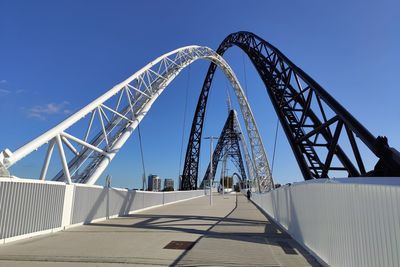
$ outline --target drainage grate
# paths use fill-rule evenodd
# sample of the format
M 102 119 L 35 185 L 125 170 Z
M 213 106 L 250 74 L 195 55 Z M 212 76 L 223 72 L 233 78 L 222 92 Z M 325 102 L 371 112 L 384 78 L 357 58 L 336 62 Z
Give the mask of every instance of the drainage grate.
M 164 248 L 165 249 L 174 249 L 185 250 L 189 250 L 194 246 L 195 242 L 189 241 L 171 241 L 171 242 L 167 244 Z
M 277 242 L 286 254 L 294 254 L 294 255 L 298 254 L 294 248 L 288 243 L 283 241 L 279 241 Z

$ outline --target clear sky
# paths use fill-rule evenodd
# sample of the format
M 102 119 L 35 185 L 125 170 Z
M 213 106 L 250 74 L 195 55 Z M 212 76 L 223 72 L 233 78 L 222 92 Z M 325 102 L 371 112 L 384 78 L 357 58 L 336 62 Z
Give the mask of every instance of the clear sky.
M 284 1 L 238 1 L 234 0 L 216 1 L 101 1 L 35 1 L 1 0 L 0 5 L 0 111 L 1 115 L 0 150 L 7 148 L 14 150 L 56 124 L 135 72 L 150 61 L 162 54 L 179 47 L 192 44 L 205 45 L 215 49 L 228 34 L 240 30 L 252 31 L 272 43 L 323 86 L 375 135 L 387 135 L 391 146 L 400 149 L 400 119 L 398 74 L 400 67 L 400 1 L 328 1 L 322 0 Z M 195 106 L 209 62 L 203 61 L 194 64 L 174 81 L 157 101 L 141 125 L 143 138 L 146 172 L 176 179 L 179 173 L 179 163 L 184 113 L 187 117 L 184 139 L 184 152 Z M 226 58 L 245 87 L 270 158 L 272 154 L 276 116 L 262 84 L 251 63 L 236 47 L 226 52 Z M 139 187 L 142 172 L 137 134 L 134 134 L 105 172 L 112 175 L 114 186 Z M 225 91 L 226 81 L 219 71 L 214 82 L 206 118 L 204 135 L 218 135 L 227 116 Z M 280 183 L 302 180 L 300 172 L 283 133 L 280 128 L 273 176 Z M 12 170 L 13 174 L 23 177 L 38 177 L 43 153 L 39 153 L 20 162 Z M 208 160 L 208 145 L 202 145 L 201 177 Z M 188 110 L 184 110 L 189 71 Z

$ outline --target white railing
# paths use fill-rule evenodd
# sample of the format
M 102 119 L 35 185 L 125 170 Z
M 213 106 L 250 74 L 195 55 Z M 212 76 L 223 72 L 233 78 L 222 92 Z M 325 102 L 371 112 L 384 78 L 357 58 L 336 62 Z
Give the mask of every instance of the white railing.
M 0 178 L 0 245 L 12 241 L 37 235 L 61 230 L 72 226 L 129 214 L 143 209 L 155 207 L 179 201 L 186 200 L 204 195 L 204 190 L 192 191 L 158 192 L 148 192 L 115 188 L 109 188 L 98 186 L 92 186 L 79 184 L 67 185 L 65 183 L 33 180 L 26 179 Z
M 65 190 L 65 183 L 49 182 L 45 183 L 32 180 L 25 181 L 12 179 L 0 179 L 0 242 L 9 238 L 17 236 L 23 236 L 35 232 L 41 232 L 46 230 L 60 228 L 62 224 L 62 220 Z
M 262 194 L 253 193 L 252 200 L 279 224 L 288 231 L 290 235 L 324 262 L 331 266 L 400 266 L 400 178 L 347 178 L 345 179 L 317 180 L 310 182 L 297 183 Z

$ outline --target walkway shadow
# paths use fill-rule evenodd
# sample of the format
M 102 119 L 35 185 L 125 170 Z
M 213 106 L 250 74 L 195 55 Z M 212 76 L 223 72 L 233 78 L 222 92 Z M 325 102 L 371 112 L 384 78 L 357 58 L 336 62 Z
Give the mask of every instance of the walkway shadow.
M 213 238 L 238 241 L 263 244 L 267 244 L 280 247 L 284 249 L 279 242 L 283 241 L 290 242 L 297 251 L 308 261 L 311 266 L 321 266 L 316 260 L 295 241 L 282 229 L 276 224 L 261 210 L 256 205 L 257 209 L 269 220 L 261 220 L 238 218 L 237 214 L 238 208 L 238 196 L 236 195 L 235 207 L 224 217 L 189 215 L 168 215 L 146 214 L 135 214 L 122 216 L 118 219 L 124 218 L 128 219 L 133 218 L 140 220 L 132 224 L 119 224 L 112 220 L 100 223 L 92 223 L 88 225 L 103 227 L 128 228 L 138 229 L 172 231 L 201 235 L 195 242 L 199 242 L 202 238 Z M 254 232 L 226 231 L 217 231 L 220 226 L 227 226 L 235 229 L 243 227 L 253 227 L 258 230 Z M 179 264 L 190 250 L 186 250 L 170 266 L 175 266 Z M 210 226 L 206 229 L 199 229 L 203 226 Z M 263 226 L 261 232 L 259 226 Z
M 75 209 L 76 209 L 75 205 L 82 205 L 78 200 L 74 204 L 74 208 L 73 213 L 78 213 L 77 218 L 71 218 L 72 223 L 78 223 L 89 224 L 94 220 L 101 218 L 109 219 L 109 217 L 115 215 L 122 216 L 129 213 L 132 209 L 136 192 L 135 190 L 130 190 L 122 192 L 116 189 L 105 187 L 103 187 L 99 193 L 96 199 L 93 204 L 87 212 L 87 215 L 81 217 L 81 213 L 85 214 L 85 204 L 83 208 L 84 211 L 80 213 L 78 207 L 76 212 Z M 121 207 L 117 208 L 114 206 L 109 206 L 116 201 L 109 201 L 112 197 L 114 198 L 119 197 L 122 202 Z M 80 190 L 85 190 L 88 189 L 84 187 Z M 79 193 L 81 194 L 85 194 L 85 191 L 84 191 Z

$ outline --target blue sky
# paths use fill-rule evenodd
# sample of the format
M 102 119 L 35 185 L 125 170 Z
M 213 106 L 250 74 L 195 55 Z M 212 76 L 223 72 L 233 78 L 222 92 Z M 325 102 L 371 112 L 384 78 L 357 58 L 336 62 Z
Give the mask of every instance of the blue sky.
M 1 116 L 0 149 L 8 148 L 14 150 L 64 119 L 160 55 L 181 46 L 193 44 L 205 45 L 215 49 L 228 34 L 240 30 L 252 31 L 272 43 L 323 86 L 374 134 L 388 136 L 390 145 L 400 149 L 400 123 L 399 92 L 396 78 L 400 67 L 400 21 L 398 1 L 208 1 L 4 1 L 0 1 L 0 108 Z M 178 177 L 186 87 L 189 70 L 185 70 L 169 87 L 155 104 L 141 125 L 143 136 L 146 172 L 174 178 Z M 226 58 L 245 87 L 268 152 L 271 159 L 276 117 L 261 81 L 250 63 L 236 47 L 226 53 Z M 137 134 L 134 134 L 105 172 L 113 175 L 113 184 L 117 186 L 140 187 L 141 166 Z M 227 116 L 225 100 L 226 81 L 219 71 L 214 82 L 204 130 L 205 135 L 218 135 Z M 280 129 L 274 171 L 275 180 L 282 183 L 301 180 L 301 175 L 282 130 Z M 190 82 L 184 148 L 198 95 L 209 63 L 203 60 L 192 65 L 190 69 Z M 23 177 L 38 177 L 41 154 L 20 161 L 12 170 L 13 174 Z M 201 176 L 208 160 L 208 145 L 202 145 Z M 245 72 L 248 82 L 243 81 Z

